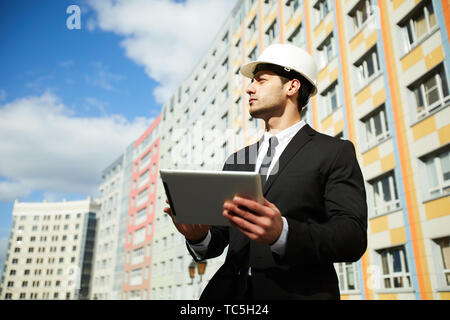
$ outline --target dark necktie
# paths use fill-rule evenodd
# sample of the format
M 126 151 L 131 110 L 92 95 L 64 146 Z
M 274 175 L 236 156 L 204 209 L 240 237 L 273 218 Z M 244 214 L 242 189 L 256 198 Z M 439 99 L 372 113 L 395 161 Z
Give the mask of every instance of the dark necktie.
M 275 153 L 275 149 L 278 144 L 278 139 L 274 136 L 272 136 L 269 140 L 269 147 L 265 156 L 261 164 L 259 171 L 261 178 L 262 185 L 263 187 L 268 178 L 268 171 L 272 161 Z

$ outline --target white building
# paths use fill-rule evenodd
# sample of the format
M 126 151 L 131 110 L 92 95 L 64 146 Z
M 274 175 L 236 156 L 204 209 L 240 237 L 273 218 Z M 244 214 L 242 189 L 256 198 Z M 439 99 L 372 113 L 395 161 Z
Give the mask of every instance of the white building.
M 243 3 L 239 2 L 220 29 L 215 39 L 188 77 L 180 85 L 177 91 L 162 108 L 160 168 L 171 169 L 221 170 L 228 155 L 254 140 L 262 134 L 263 124 L 249 118 L 248 112 L 244 112 L 245 99 L 243 77 L 238 73 L 242 60 L 242 46 L 233 44 L 234 33 L 239 30 L 235 20 Z M 218 258 L 208 260 L 205 274 L 201 278 L 196 271 L 196 276 L 192 281 L 187 270 L 193 260 L 187 250 L 184 237 L 179 234 L 169 217 L 163 212 L 166 197 L 162 183 L 159 179 L 153 253 L 152 260 L 151 299 L 197 299 L 209 280 L 223 263 L 226 251 Z
M 96 223 L 96 214 L 101 207 L 89 198 L 87 200 L 58 202 L 26 203 L 15 202 L 13 210 L 13 219 L 8 251 L 2 278 L 0 299 L 87 299 L 89 295 Z
M 103 182 L 99 189 L 102 194 L 100 202 L 101 209 L 97 217 L 97 229 L 95 250 L 94 267 L 92 281 L 92 287 L 90 295 L 90 299 L 100 299 L 104 300 L 111 299 L 118 299 L 120 296 L 120 290 L 115 290 L 114 285 L 116 264 L 123 269 L 123 261 L 118 260 L 118 248 L 120 243 L 124 241 L 125 237 L 125 230 L 120 230 L 121 213 L 127 213 L 128 204 L 126 201 L 124 209 L 122 199 L 124 193 L 129 194 L 123 187 L 125 171 L 124 169 L 125 153 L 117 159 L 107 168 L 102 173 Z

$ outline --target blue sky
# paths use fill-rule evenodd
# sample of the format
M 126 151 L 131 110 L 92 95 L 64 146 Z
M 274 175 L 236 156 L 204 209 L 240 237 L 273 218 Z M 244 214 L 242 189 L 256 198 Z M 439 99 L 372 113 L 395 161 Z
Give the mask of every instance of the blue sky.
M 4 256 L 5 241 L 9 236 L 14 199 L 28 202 L 48 200 L 53 201 L 84 199 L 88 196 L 98 196 L 98 187 L 101 182 L 101 171 L 117 158 L 122 150 L 142 133 L 160 113 L 162 105 L 205 53 L 209 45 L 230 12 L 236 0 L 189 0 L 185 1 L 135 0 L 1 0 L 0 8 L 0 156 L 0 267 Z M 78 5 L 81 10 L 81 29 L 68 30 L 66 21 L 70 16 L 65 10 L 71 5 Z
M 151 118 L 157 116 L 161 109 L 161 104 L 156 102 L 152 94 L 152 89 L 155 85 L 155 81 L 146 75 L 144 69 L 125 56 L 119 44 L 120 36 L 98 30 L 88 31 L 82 24 L 88 17 L 81 14 L 81 30 L 69 30 L 66 26 L 66 20 L 70 15 L 66 13 L 66 9 L 70 4 L 82 4 L 78 1 L 28 0 L 5 0 L 0 2 L 0 38 L 2 49 L 0 53 L 0 68 L 2 72 L 0 79 L 1 105 L 28 96 L 39 96 L 48 90 L 56 95 L 79 117 L 101 117 L 114 114 L 121 114 L 130 122 L 136 117 Z M 0 203 L 0 238 L 7 236 L 9 231 L 13 201 Z M 21 201 L 42 201 L 45 190 L 37 190 Z M 64 194 L 68 198 L 85 198 L 85 194 Z

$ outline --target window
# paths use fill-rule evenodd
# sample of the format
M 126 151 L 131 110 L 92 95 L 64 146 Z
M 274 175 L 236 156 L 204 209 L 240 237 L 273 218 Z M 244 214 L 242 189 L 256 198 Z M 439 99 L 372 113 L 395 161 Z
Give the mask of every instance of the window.
M 369 148 L 375 145 L 379 142 L 385 139 L 390 136 L 390 134 L 386 116 L 385 111 L 385 106 L 383 105 L 378 108 L 373 112 L 364 118 L 362 120 L 364 126 L 364 130 L 366 147 Z
M 356 62 L 355 67 L 357 82 L 359 84 L 359 88 L 361 88 L 367 84 L 374 75 L 380 71 L 380 67 L 378 55 L 376 46 L 375 46 L 365 54 L 360 60 Z
M 227 58 L 223 61 L 222 66 L 222 67 L 224 71 L 225 72 L 229 70 L 229 59 Z
M 255 16 L 251 22 L 249 24 L 247 28 L 248 28 L 248 39 L 251 39 L 254 34 L 256 33 L 257 29 L 257 16 Z
M 450 237 L 448 236 L 443 238 L 435 240 L 439 247 L 440 257 L 440 261 L 442 261 L 442 268 L 445 281 L 444 282 L 445 286 L 450 287 Z
M 229 39 L 228 32 L 226 32 L 226 33 L 222 39 L 222 41 L 226 46 L 228 43 Z
M 274 21 L 267 30 L 265 34 L 266 36 L 266 43 L 267 45 L 272 43 L 278 35 L 279 31 L 277 20 L 276 18 Z
M 336 110 L 340 105 L 338 90 L 338 83 L 336 80 L 336 82 L 332 84 L 329 88 L 322 93 L 321 94 L 323 110 L 323 118 L 327 117 L 330 114 Z
M 131 271 L 130 281 L 130 285 L 139 285 L 142 283 L 143 277 L 142 279 L 143 273 L 143 271 L 141 267 L 140 269 L 136 269 Z
M 147 202 L 148 198 L 148 189 L 146 189 L 140 193 L 137 198 L 136 205 L 138 207 L 143 204 Z
M 145 185 L 150 181 L 150 170 L 147 170 L 141 175 L 139 177 L 138 189 L 142 188 Z
M 288 42 L 289 42 L 297 46 L 301 47 L 303 46 L 305 42 L 304 37 L 302 24 L 300 24 L 294 31 L 290 37 L 288 38 Z
M 448 147 L 442 152 L 436 153 L 424 159 L 426 170 L 427 183 L 426 196 L 429 198 L 447 194 L 450 192 L 450 148 Z
M 422 77 L 416 83 L 409 87 L 409 88 L 413 95 L 414 105 L 416 120 L 421 119 L 427 115 L 433 110 L 450 102 L 450 98 L 445 69 L 442 64 L 428 74 Z
M 140 211 L 136 213 L 135 218 L 135 225 L 138 225 L 142 223 L 146 220 L 146 208 L 144 208 L 140 210 Z
M 143 227 L 134 232 L 133 243 L 133 245 L 139 244 L 145 240 L 145 227 Z
M 318 48 L 319 62 L 319 69 L 323 69 L 326 65 L 332 61 L 336 54 L 335 41 L 333 33 L 332 32 Z
M 350 17 L 352 22 L 352 25 L 354 33 L 361 29 L 361 28 L 364 24 L 374 13 L 374 9 L 373 0 L 361 0 L 349 14 Z
M 144 247 L 140 247 L 142 248 L 135 249 L 132 254 L 132 257 L 131 262 L 134 266 L 134 264 L 138 264 L 144 262 Z
M 295 13 L 299 7 L 300 5 L 299 0 L 288 0 L 285 5 L 286 5 L 287 8 L 286 9 L 285 19 L 284 23 L 286 24 L 289 20 Z
M 373 215 L 375 216 L 392 211 L 400 207 L 400 203 L 397 190 L 395 177 L 393 171 L 379 178 L 376 179 L 370 183 L 373 194 Z
M 335 266 L 338 275 L 340 291 L 351 291 L 358 290 L 358 278 L 357 267 L 356 263 L 337 263 Z
M 222 99 L 225 100 L 229 97 L 229 95 L 228 84 L 224 86 L 221 91 L 222 95 Z
M 378 251 L 381 258 L 382 270 L 382 274 L 383 284 L 385 289 L 410 288 L 411 284 L 410 275 L 405 251 L 403 246 L 395 247 Z
M 327 16 L 330 11 L 330 4 L 329 0 L 318 0 L 314 6 L 315 12 L 316 21 L 316 25 L 317 25 Z
M 437 24 L 433 6 L 432 1 L 428 1 L 425 5 L 418 7 L 418 9 L 414 11 L 412 15 L 408 17 L 406 21 L 399 24 L 403 45 L 403 49 L 405 53 L 409 52 L 421 39 L 431 32 L 431 31 Z
M 248 56 L 249 60 L 251 61 L 255 61 L 257 60 L 257 56 L 258 46 L 256 46 L 250 53 Z

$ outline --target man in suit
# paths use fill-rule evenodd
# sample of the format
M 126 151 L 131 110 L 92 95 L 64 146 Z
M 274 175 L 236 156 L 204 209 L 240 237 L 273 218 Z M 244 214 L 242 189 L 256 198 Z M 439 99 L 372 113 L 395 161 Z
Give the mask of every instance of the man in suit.
M 245 65 L 240 69 L 243 75 L 253 80 L 247 89 L 249 97 L 249 111 L 252 117 L 262 119 L 265 123 L 266 130 L 260 141 L 233 154 L 227 159 L 223 170 L 260 172 L 263 186 L 264 203 L 237 197 L 223 204 L 223 214 L 231 223 L 232 227 L 174 224 L 186 238 L 188 250 L 196 261 L 218 257 L 228 245 L 225 262 L 209 282 L 202 294 L 201 299 L 340 299 L 338 280 L 332 263 L 357 261 L 365 252 L 367 244 L 367 210 L 364 183 L 353 145 L 350 141 L 338 139 L 316 132 L 301 119 L 301 110 L 307 105 L 309 97 L 317 93 L 317 69 L 313 58 L 304 50 L 289 44 L 275 44 L 266 48 L 257 61 Z M 171 214 L 170 208 L 165 208 L 166 213 Z

